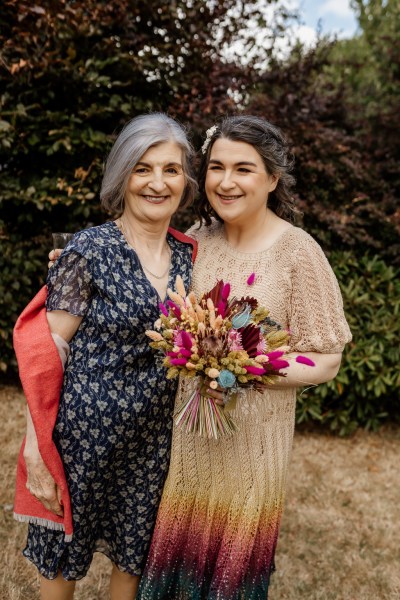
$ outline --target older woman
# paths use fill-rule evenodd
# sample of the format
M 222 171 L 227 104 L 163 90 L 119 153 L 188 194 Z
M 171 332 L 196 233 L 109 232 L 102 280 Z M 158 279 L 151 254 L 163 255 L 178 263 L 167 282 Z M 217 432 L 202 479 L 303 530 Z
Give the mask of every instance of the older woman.
M 233 296 L 239 297 L 251 295 L 270 310 L 271 317 L 291 330 L 292 360 L 301 352 L 316 364 L 312 368 L 292 361 L 286 377 L 262 394 L 251 390 L 238 399 L 233 415 L 239 426 L 239 432 L 216 441 L 201 438 L 174 427 L 170 469 L 164 490 L 151 546 L 138 597 L 143 600 L 266 600 L 282 513 L 295 416 L 296 388 L 327 381 L 334 378 L 339 368 L 343 346 L 352 338 L 343 313 L 342 301 L 337 281 L 320 247 L 307 233 L 289 222 L 294 209 L 290 191 L 294 179 L 290 173 L 292 163 L 282 133 L 265 120 L 249 116 L 228 117 L 209 130 L 200 167 L 199 215 L 206 224 L 188 231 L 199 241 L 199 252 L 193 272 L 192 288 L 198 297 L 221 279 L 230 283 Z M 193 380 L 181 381 L 176 404 L 190 393 Z M 247 282 L 253 272 L 256 278 L 250 288 Z
M 102 205 L 116 215 L 118 219 L 76 234 L 50 272 L 47 283 L 46 317 L 51 332 L 62 353 L 69 351 L 52 438 L 63 464 L 57 475 L 50 441 L 43 435 L 49 420 L 48 408 L 58 390 L 51 374 L 58 366 L 52 353 L 50 360 L 35 360 L 36 335 L 22 335 L 28 318 L 23 315 L 16 327 L 16 344 L 27 395 L 32 401 L 23 456 L 25 464 L 20 467 L 19 478 L 25 477 L 32 502 L 23 497 L 23 486 L 17 485 L 16 518 L 30 522 L 25 556 L 36 565 L 41 575 L 41 596 L 43 600 L 66 600 L 73 597 L 75 582 L 86 575 L 95 550 L 104 552 L 112 560 L 111 599 L 132 600 L 135 596 L 139 576 L 142 570 L 168 465 L 173 401 L 177 385 L 165 379 L 163 370 L 155 361 L 144 333 L 158 317 L 158 304 L 179 273 L 189 286 L 192 267 L 192 240 L 169 229 L 170 218 L 179 207 L 193 200 L 196 184 L 191 174 L 191 147 L 182 128 L 165 114 L 153 114 L 134 118 L 118 136 L 107 161 L 101 191 Z M 72 512 L 73 535 L 68 517 L 70 505 Z M 35 364 L 27 364 L 27 351 Z M 35 312 L 33 322 L 39 323 Z

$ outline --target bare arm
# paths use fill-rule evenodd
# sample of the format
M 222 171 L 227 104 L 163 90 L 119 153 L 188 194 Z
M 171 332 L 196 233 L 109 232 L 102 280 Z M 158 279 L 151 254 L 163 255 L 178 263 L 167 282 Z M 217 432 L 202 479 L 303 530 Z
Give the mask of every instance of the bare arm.
M 47 319 L 51 333 L 56 333 L 67 342 L 69 343 L 75 334 L 81 322 L 83 317 L 73 315 L 63 310 L 55 310 L 47 312 Z
M 317 385 L 331 380 L 336 376 L 340 367 L 342 353 L 326 354 L 311 352 L 306 353 L 292 353 L 288 356 L 288 361 L 290 365 L 287 369 L 281 371 L 286 374 L 286 377 L 278 379 L 275 384 L 268 386 L 272 389 L 297 388 L 309 385 Z M 304 356 L 312 360 L 316 366 L 309 366 L 295 362 L 296 356 Z M 283 357 L 285 360 L 287 357 Z
M 310 385 L 317 385 L 329 381 L 335 377 L 339 371 L 342 353 L 326 354 L 311 352 L 306 353 L 292 353 L 283 359 L 288 358 L 290 365 L 287 369 L 281 371 L 287 375 L 276 380 L 276 383 L 266 386 L 270 389 L 300 388 Z M 211 396 L 216 399 L 219 404 L 223 404 L 223 394 L 219 387 L 217 390 L 207 389 L 207 393 Z M 295 362 L 296 356 L 305 356 L 314 362 L 316 366 L 310 366 Z

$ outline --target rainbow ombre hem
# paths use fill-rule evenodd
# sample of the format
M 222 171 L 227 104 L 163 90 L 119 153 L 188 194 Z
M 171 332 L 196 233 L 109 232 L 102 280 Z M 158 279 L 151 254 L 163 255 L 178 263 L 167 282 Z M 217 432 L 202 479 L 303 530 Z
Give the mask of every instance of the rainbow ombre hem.
M 146 568 L 143 577 L 139 596 L 139 600 L 204 600 L 266 600 L 270 574 L 273 567 L 273 560 L 279 528 L 280 510 L 276 509 L 270 514 L 262 510 L 254 510 L 251 518 L 243 519 L 243 515 L 249 509 L 234 502 L 229 505 L 217 501 L 210 503 L 198 498 L 187 501 L 172 496 L 164 499 L 159 515 Z
M 240 423 L 240 431 L 232 436 L 215 441 L 184 433 L 174 428 L 171 464 L 164 490 L 147 562 L 139 590 L 138 600 L 266 600 L 282 514 L 287 470 L 292 442 L 294 417 L 294 396 L 289 398 L 287 392 L 276 391 L 268 396 L 261 394 L 249 399 L 250 413 L 243 415 L 246 405 L 234 416 Z

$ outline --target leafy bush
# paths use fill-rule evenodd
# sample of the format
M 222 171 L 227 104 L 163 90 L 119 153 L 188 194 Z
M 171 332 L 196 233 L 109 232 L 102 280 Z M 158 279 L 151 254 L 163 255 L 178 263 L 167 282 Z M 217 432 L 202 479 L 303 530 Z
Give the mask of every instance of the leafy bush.
M 398 271 L 376 256 L 365 256 L 360 258 L 348 252 L 336 252 L 329 257 L 339 281 L 343 296 L 345 313 L 353 335 L 353 340 L 344 350 L 341 369 L 335 380 L 301 394 L 298 401 L 297 423 L 318 422 L 328 426 L 333 431 L 342 435 L 350 433 L 360 426 L 375 430 L 386 420 L 400 421 L 400 404 L 399 399 L 400 377 L 399 365 L 400 361 L 400 282 Z

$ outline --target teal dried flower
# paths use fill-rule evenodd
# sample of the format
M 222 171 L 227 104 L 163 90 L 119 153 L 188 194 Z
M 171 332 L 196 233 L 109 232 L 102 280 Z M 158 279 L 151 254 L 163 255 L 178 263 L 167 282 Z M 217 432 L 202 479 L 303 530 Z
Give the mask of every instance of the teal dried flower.
M 251 320 L 251 308 L 252 307 L 247 304 L 245 304 L 242 310 L 235 315 L 232 319 L 232 327 L 235 329 L 239 329 L 245 327 Z
M 236 382 L 236 378 L 234 374 L 230 371 L 225 369 L 221 371 L 219 376 L 217 380 L 219 384 L 222 388 L 231 388 Z

